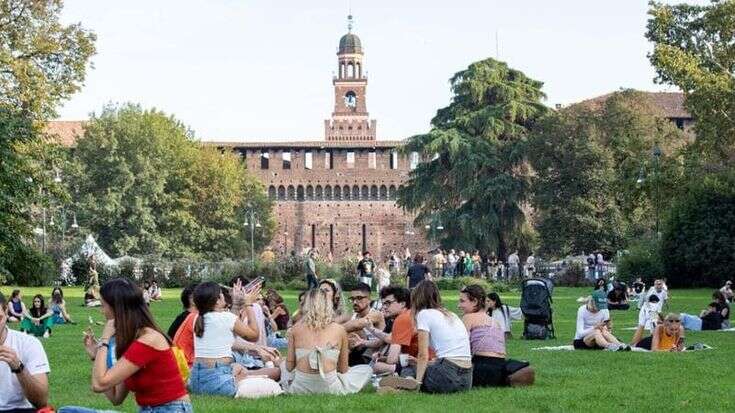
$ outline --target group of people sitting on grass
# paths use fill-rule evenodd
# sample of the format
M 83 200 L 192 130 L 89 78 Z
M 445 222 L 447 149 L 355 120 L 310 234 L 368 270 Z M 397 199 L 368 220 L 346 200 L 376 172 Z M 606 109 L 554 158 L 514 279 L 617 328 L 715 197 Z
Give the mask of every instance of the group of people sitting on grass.
M 623 343 L 613 334 L 612 321 L 609 309 L 621 309 L 611 306 L 609 295 L 604 294 L 605 282 L 600 280 L 592 294 L 584 299 L 577 313 L 576 329 L 573 345 L 574 349 L 603 349 L 611 351 L 630 351 L 634 347 L 652 351 L 680 351 L 684 349 L 684 331 L 720 330 L 730 328 L 730 307 L 725 296 L 721 290 L 714 291 L 712 295 L 713 300 L 698 316 L 685 313 L 669 313 L 664 317 L 662 311 L 669 298 L 668 291 L 663 280 L 656 280 L 650 291 L 639 298 L 640 306 L 638 324 L 630 344 Z M 644 331 L 649 331 L 651 335 L 643 338 Z
M 140 287 L 124 277 L 107 281 L 100 289 L 101 310 L 106 320 L 101 336 L 96 337 L 90 328 L 84 334 L 84 348 L 92 363 L 92 390 L 104 394 L 115 405 L 120 405 L 131 392 L 142 412 L 192 412 L 190 394 L 255 397 L 286 392 L 294 394 L 349 394 L 358 392 L 374 377 L 380 392 L 420 391 L 431 393 L 449 393 L 467 390 L 475 386 L 505 386 L 528 385 L 534 383 L 534 372 L 527 362 L 506 359 L 506 322 L 492 317 L 494 311 L 505 311 L 497 296 L 493 296 L 497 307 L 491 308 L 486 292 L 478 285 L 465 287 L 459 294 L 460 317 L 445 307 L 436 284 L 426 279 L 410 291 L 402 286 L 388 286 L 381 290 L 379 300 L 372 301 L 370 286 L 360 283 L 348 292 L 352 313 L 346 312 L 340 284 L 333 280 L 321 280 L 317 287 L 301 293 L 299 310 L 290 316 L 280 296 L 271 289 L 262 294 L 260 285 L 251 288 L 247 280 L 236 279 L 227 287 L 209 281 L 184 289 L 181 299 L 185 309 L 174 321 L 167 334 L 155 322 Z M 7 328 L 8 310 L 13 304 L 0 295 L 0 410 L 32 411 L 47 404 L 49 364 L 42 346 L 35 337 Z M 93 410 L 81 407 L 64 407 L 60 412 L 89 412 Z M 288 354 L 283 358 L 277 348 L 288 347 Z M 275 332 L 287 327 L 287 337 L 281 337 Z
M 54 287 L 51 293 L 51 299 L 47 306 L 45 298 L 40 294 L 33 296 L 30 307 L 28 307 L 23 303 L 21 291 L 16 289 L 12 292 L 8 306 L 5 311 L 8 322 L 13 323 L 20 323 L 19 330 L 26 333 L 45 338 L 49 337 L 52 331 L 53 325 L 66 324 L 76 324 L 72 319 L 67 310 L 62 288 Z

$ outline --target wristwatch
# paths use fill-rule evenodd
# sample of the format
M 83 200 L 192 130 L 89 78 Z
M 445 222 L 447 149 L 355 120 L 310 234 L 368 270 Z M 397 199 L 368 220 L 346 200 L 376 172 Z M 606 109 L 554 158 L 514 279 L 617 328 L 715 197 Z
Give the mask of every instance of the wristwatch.
M 20 374 L 24 369 L 25 367 L 23 363 L 21 361 L 19 365 L 16 369 L 10 369 L 12 373 L 16 374 Z

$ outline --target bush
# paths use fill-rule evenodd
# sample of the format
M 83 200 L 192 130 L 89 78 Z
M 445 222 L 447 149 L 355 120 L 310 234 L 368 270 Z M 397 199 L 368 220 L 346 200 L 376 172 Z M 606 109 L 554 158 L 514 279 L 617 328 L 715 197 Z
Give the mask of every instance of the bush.
M 634 281 L 637 277 L 641 277 L 647 284 L 651 284 L 653 280 L 664 276 L 664 268 L 660 253 L 659 246 L 655 239 L 650 240 L 642 240 L 631 244 L 628 248 L 628 252 L 622 255 L 618 261 L 617 268 L 617 274 L 619 279 L 628 283 Z
M 697 178 L 690 183 L 672 203 L 664 221 L 661 245 L 661 255 L 664 259 L 663 265 L 670 287 L 718 287 L 735 274 L 735 255 L 733 251 L 735 244 L 735 171 L 731 170 L 729 172 Z
M 573 287 L 579 287 L 590 286 L 591 282 L 586 278 L 585 269 L 582 264 L 576 262 L 572 262 L 560 271 L 556 273 L 553 279 L 554 285 L 558 286 Z
M 47 286 L 53 284 L 57 276 L 57 271 L 55 263 L 51 257 L 31 247 L 26 246 L 22 246 L 12 260 L 7 266 L 8 281 L 21 286 Z

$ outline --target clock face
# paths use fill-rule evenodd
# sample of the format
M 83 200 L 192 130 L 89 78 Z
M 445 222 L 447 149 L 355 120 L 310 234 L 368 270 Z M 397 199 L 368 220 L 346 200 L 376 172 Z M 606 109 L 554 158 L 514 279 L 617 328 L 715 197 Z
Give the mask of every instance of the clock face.
M 350 91 L 346 93 L 344 98 L 345 106 L 349 108 L 355 108 L 357 103 L 357 101 L 356 94 L 352 91 Z

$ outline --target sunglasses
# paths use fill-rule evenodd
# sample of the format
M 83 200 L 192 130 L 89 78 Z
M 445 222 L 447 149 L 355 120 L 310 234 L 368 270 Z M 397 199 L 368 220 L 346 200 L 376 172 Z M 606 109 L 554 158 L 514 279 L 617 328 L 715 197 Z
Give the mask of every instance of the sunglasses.
M 326 294 L 329 293 L 330 293 L 333 291 L 329 288 L 321 288 L 320 291 Z
M 352 302 L 364 300 L 365 299 L 369 297 L 367 296 L 352 296 L 354 297 L 349 297 L 349 301 Z
M 391 305 L 392 304 L 398 302 L 394 300 L 386 300 L 382 302 L 382 305 L 386 307 Z

